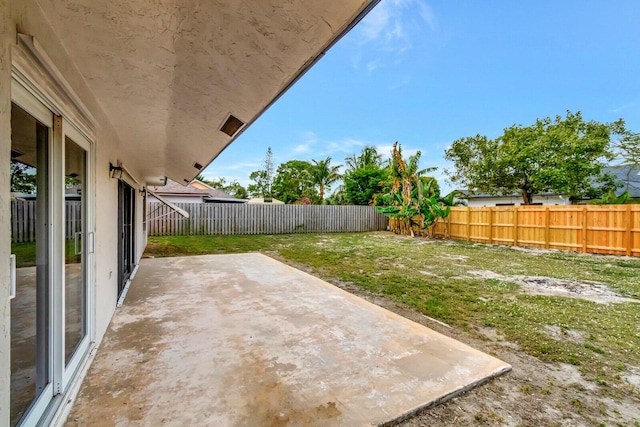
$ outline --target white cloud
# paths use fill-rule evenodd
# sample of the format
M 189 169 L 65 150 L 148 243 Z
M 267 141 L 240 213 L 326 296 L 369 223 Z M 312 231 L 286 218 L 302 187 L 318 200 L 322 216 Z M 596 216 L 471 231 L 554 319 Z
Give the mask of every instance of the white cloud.
M 620 113 L 624 111 L 634 107 L 638 105 L 638 101 L 636 100 L 634 101 L 633 101 L 615 108 L 610 111 L 613 113 Z
M 433 9 L 427 4 L 421 1 L 418 1 L 418 12 L 421 17 L 425 23 L 429 26 L 431 30 L 435 31 L 437 29 L 437 25 L 435 15 Z
M 391 14 L 391 12 L 388 1 L 384 0 L 376 6 L 366 17 L 359 26 L 360 32 L 365 40 L 375 40 L 381 37 L 381 36 L 386 30 Z
M 216 173 L 216 171 L 221 170 L 228 171 L 239 170 L 254 169 L 262 165 L 260 162 L 240 162 L 236 163 L 228 164 L 220 163 L 216 163 L 211 165 L 206 169 L 211 169 L 211 173 L 207 172 L 207 175 L 213 174 L 214 176 Z
M 300 144 L 296 145 L 293 149 L 293 152 L 297 154 L 305 153 L 310 151 L 310 144 L 306 143 L 302 143 L 304 144 Z
M 407 75 L 406 75 L 391 83 L 388 87 L 388 88 L 392 90 L 397 89 L 410 83 L 411 81 L 411 77 Z
M 335 153 L 350 154 L 354 153 L 355 151 L 359 151 L 361 147 L 363 147 L 368 144 L 363 141 L 350 138 L 346 138 L 339 141 L 328 141 L 322 144 L 323 150 L 318 154 L 327 155 L 331 155 Z
M 379 43 L 381 48 L 401 53 L 411 47 L 411 37 L 409 29 L 421 27 L 424 22 L 430 30 L 435 31 L 437 27 L 436 15 L 431 7 L 422 0 L 382 0 L 362 22 L 359 26 L 362 43 L 373 42 Z
M 380 59 L 377 59 L 373 61 L 368 62 L 366 68 L 368 72 L 371 72 L 378 68 L 379 68 L 381 62 Z

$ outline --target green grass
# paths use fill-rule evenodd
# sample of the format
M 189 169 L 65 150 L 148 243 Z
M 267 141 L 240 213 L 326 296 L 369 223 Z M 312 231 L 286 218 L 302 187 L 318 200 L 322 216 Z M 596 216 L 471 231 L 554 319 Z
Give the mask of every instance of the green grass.
M 621 367 L 638 365 L 640 358 L 640 304 L 630 302 L 605 305 L 585 300 L 525 294 L 517 285 L 506 280 L 474 276 L 470 271 L 487 270 L 504 276 L 525 275 L 605 283 L 613 290 L 627 297 L 640 298 L 640 259 L 578 254 L 570 252 L 526 252 L 502 246 L 492 246 L 466 242 L 434 241 L 407 238 L 385 233 L 324 234 L 306 234 L 267 236 L 191 236 L 150 238 L 146 254 L 152 256 L 168 256 L 250 252 L 257 251 L 276 254 L 289 261 L 305 265 L 315 274 L 333 283 L 347 283 L 412 307 L 429 316 L 452 325 L 472 331 L 484 327 L 495 327 L 507 340 L 517 343 L 523 351 L 544 361 L 570 363 L 578 366 L 588 380 L 594 381 L 611 394 L 622 393 L 639 393 L 626 384 L 621 375 Z M 551 326 L 575 333 L 580 339 L 551 335 L 547 329 Z
M 16 267 L 19 268 L 34 266 L 36 263 L 36 242 L 29 242 L 27 243 L 11 243 L 11 253 L 16 255 Z
M 16 267 L 19 268 L 36 266 L 36 242 L 27 242 L 25 243 L 11 243 L 11 253 L 16 255 Z M 73 240 L 65 240 L 65 259 L 69 261 L 74 258 L 76 259 L 70 262 L 80 262 L 79 256 L 74 254 L 75 249 Z

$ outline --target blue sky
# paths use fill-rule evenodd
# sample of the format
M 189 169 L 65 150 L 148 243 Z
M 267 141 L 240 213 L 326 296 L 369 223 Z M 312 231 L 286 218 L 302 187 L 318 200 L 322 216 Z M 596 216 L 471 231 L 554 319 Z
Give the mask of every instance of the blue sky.
M 422 167 L 435 166 L 440 168 L 434 173 L 445 191 L 453 188 L 446 183 L 444 149 L 457 138 L 479 134 L 497 138 L 506 127 L 516 124 L 530 125 L 538 118 L 565 114 L 566 110 L 581 111 L 585 119 L 608 122 L 624 117 L 630 130 L 640 131 L 640 1 L 604 0 L 457 1 L 383 0 L 376 8 L 295 85 L 215 160 L 204 172 L 206 178 L 224 177 L 248 185 L 251 171 L 260 169 L 267 147 L 272 146 L 275 165 L 292 159 L 311 160 L 331 156 L 335 164 L 343 164 L 346 156 L 358 152 L 366 145 L 375 145 L 387 157 L 394 141 L 399 141 L 406 154 L 422 151 Z

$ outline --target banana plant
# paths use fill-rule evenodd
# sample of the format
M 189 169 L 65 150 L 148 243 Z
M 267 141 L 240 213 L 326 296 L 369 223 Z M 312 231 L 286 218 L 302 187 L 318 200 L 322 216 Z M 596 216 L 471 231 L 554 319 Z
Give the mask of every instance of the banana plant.
M 452 192 L 441 198 L 437 191 L 432 188 L 436 180 L 431 180 L 427 182 L 418 179 L 415 180 L 416 186 L 410 189 L 409 197 L 407 197 L 406 188 L 402 190 L 399 186 L 389 194 L 383 196 L 383 206 L 378 208 L 378 212 L 382 213 L 388 217 L 399 220 L 401 232 L 408 232 L 413 238 L 414 234 L 413 227 L 418 226 L 430 236 L 433 230 L 432 226 L 437 222 L 439 218 L 445 218 L 449 216 L 451 207 L 460 203 L 455 200 L 456 192 Z

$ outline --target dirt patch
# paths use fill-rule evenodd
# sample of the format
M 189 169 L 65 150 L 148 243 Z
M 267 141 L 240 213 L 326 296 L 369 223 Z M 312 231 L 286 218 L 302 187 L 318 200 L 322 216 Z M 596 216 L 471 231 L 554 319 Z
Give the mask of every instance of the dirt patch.
M 445 254 L 447 255 L 437 256 L 437 258 L 440 258 L 450 260 L 454 260 L 466 262 L 469 258 L 470 257 L 465 255 L 461 255 Z
M 509 282 L 519 285 L 527 294 L 537 295 L 556 296 L 582 299 L 604 304 L 612 303 L 631 302 L 640 303 L 640 300 L 625 297 L 611 290 L 606 284 L 594 282 L 560 279 L 542 276 L 506 276 L 487 270 L 471 270 L 466 272 L 472 276 Z
M 529 247 L 513 246 L 509 246 L 511 249 L 519 251 L 526 252 L 533 255 L 541 255 L 559 252 L 558 250 L 550 249 L 546 249 Z
M 553 338 L 559 341 L 568 341 L 579 344 L 583 344 L 585 339 L 587 336 L 587 332 L 570 329 L 565 329 L 560 327 L 556 325 L 545 325 L 544 331 L 550 335 Z

